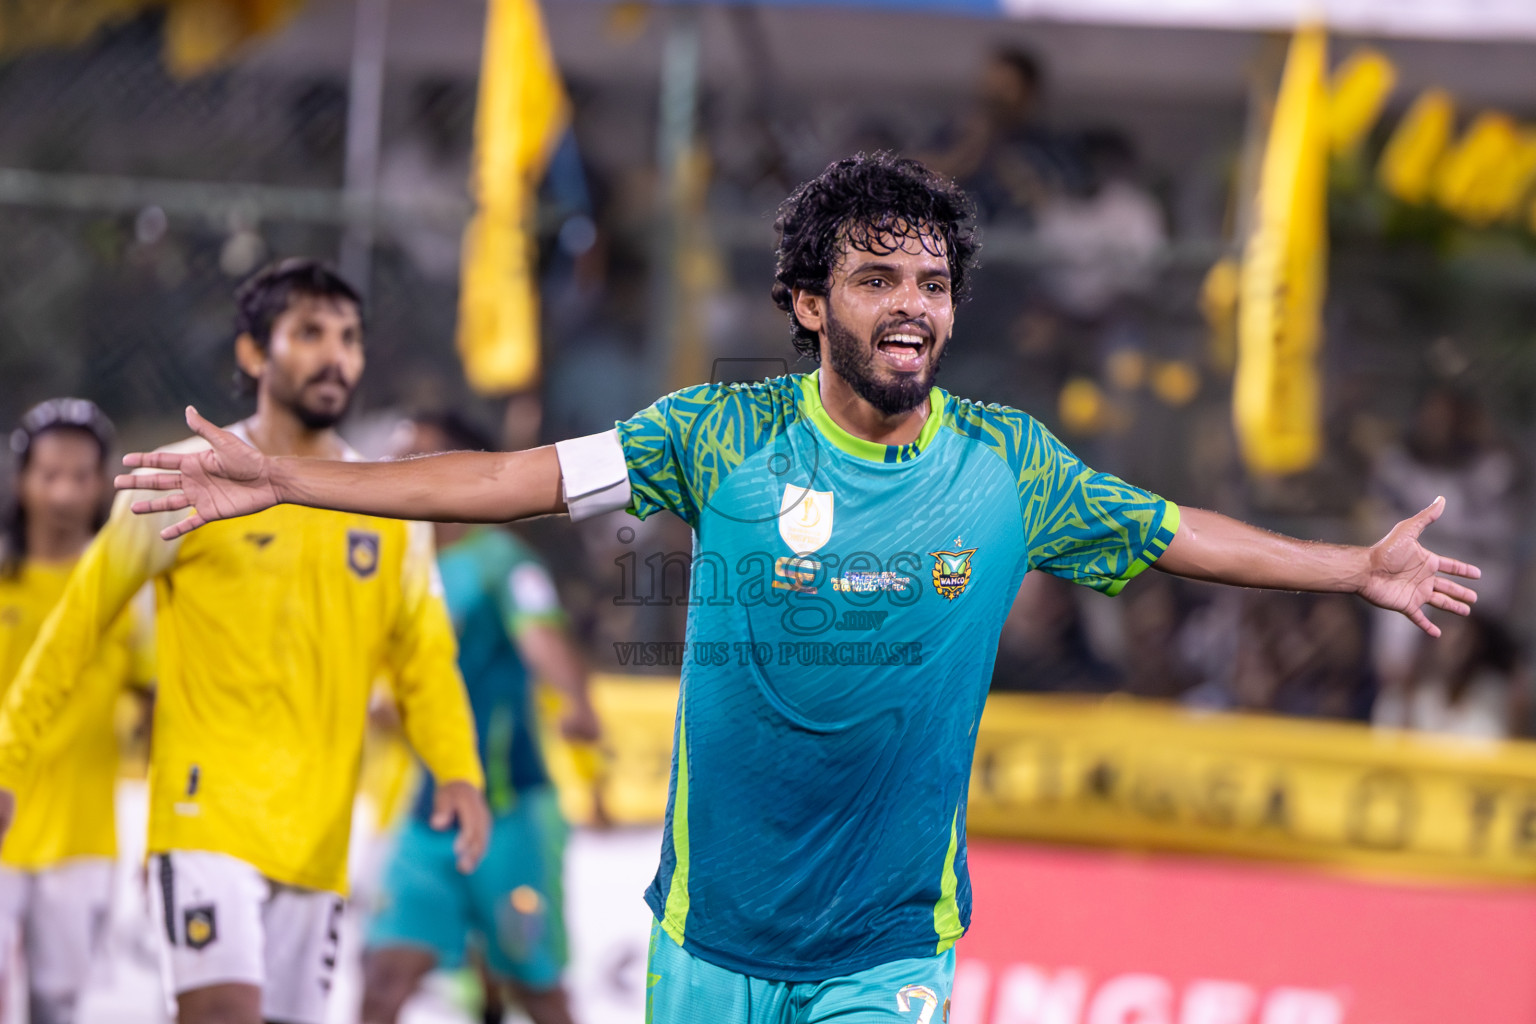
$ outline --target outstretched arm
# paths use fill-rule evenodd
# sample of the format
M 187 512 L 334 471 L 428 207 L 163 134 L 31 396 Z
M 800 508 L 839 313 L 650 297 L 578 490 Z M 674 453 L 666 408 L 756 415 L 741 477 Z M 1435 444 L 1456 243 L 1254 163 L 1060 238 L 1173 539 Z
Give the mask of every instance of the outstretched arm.
M 1183 577 L 1242 586 L 1303 591 L 1355 593 L 1378 606 L 1404 614 L 1432 638 L 1441 632 L 1426 616 L 1424 605 L 1467 616 L 1477 594 L 1448 576 L 1478 579 L 1481 571 L 1475 566 L 1434 554 L 1419 543 L 1420 534 L 1445 510 L 1443 496 L 1414 516 L 1397 524 L 1386 536 L 1369 548 L 1302 541 L 1269 532 L 1213 512 L 1197 509 L 1181 509 L 1181 524 L 1171 544 L 1155 564 L 1158 569 Z
M 196 453 L 133 453 L 124 458 L 125 465 L 163 471 L 117 476 L 116 487 L 172 492 L 132 504 L 134 513 L 192 510 L 192 514 L 161 531 L 162 538 L 173 539 L 211 521 L 252 514 L 277 504 L 288 503 L 401 519 L 454 522 L 500 522 L 565 511 L 559 463 L 553 446 L 509 453 L 455 452 L 395 462 L 350 462 L 268 456 L 187 408 L 187 423 L 212 446 Z

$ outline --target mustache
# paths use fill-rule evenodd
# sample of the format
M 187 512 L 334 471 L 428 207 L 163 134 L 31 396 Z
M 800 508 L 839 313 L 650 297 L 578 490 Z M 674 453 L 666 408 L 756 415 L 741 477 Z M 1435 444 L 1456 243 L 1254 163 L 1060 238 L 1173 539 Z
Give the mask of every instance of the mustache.
M 354 386 L 353 382 L 348 381 L 345 376 L 339 368 L 332 366 L 324 369 L 315 374 L 305 381 L 303 387 L 324 383 L 334 383 L 350 390 Z
M 876 341 L 893 332 L 900 331 L 916 334 L 921 336 L 930 342 L 934 340 L 935 336 L 933 329 L 926 321 L 918 319 L 897 321 L 882 325 L 876 329 L 873 336 Z

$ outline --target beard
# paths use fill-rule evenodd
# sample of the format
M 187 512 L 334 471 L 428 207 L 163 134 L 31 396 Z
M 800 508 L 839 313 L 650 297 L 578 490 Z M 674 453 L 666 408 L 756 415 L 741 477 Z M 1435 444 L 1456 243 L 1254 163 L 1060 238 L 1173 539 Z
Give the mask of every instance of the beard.
M 925 370 L 910 374 L 897 374 L 884 379 L 874 365 L 877 349 L 873 339 L 860 339 L 834 316 L 829 304 L 826 317 L 829 362 L 833 371 L 850 385 L 854 392 L 885 416 L 895 416 L 911 411 L 927 399 L 938 374 L 946 345 L 937 347 L 929 360 Z M 880 328 L 875 336 L 885 333 Z
M 350 397 L 337 411 L 312 408 L 300 402 L 292 406 L 292 412 L 306 429 L 312 431 L 326 430 L 335 426 L 345 418 L 350 406 Z
M 356 390 L 355 385 L 348 385 L 339 372 L 323 371 L 299 387 L 281 387 L 272 389 L 272 398 L 294 415 L 307 430 L 314 431 L 326 430 L 335 426 L 346 417 Z M 310 385 L 323 382 L 340 383 L 346 390 L 345 397 L 339 406 L 331 407 L 313 405 L 306 401 L 305 392 Z

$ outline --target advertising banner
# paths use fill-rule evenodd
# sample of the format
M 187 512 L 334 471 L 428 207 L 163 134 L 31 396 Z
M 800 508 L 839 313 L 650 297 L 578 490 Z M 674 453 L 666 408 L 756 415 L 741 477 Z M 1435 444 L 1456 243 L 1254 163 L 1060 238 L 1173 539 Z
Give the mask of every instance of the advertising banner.
M 1536 974 L 1528 966 L 1536 934 L 1536 893 L 1499 887 L 1386 885 L 1302 869 L 1167 856 L 1143 856 L 979 842 L 969 851 L 976 905 L 971 930 L 958 946 L 958 966 L 949 1024 L 1447 1024 L 1454 1021 L 1506 1024 L 1536 1020 Z
M 1252 858 L 1331 864 L 1399 877 L 1516 883 L 1536 882 L 1536 744 L 1479 742 L 1345 724 L 1251 715 L 1200 713 L 1152 701 L 1004 694 L 990 697 L 978 734 L 967 821 L 970 835 L 1146 850 L 1186 851 Z M 677 692 L 675 679 L 598 678 L 593 697 L 605 724 L 609 769 L 602 785 L 609 818 L 620 824 L 658 824 L 665 810 Z M 581 819 L 589 802 L 575 785 L 569 811 Z
M 1536 749 L 1525 743 L 1483 743 L 1361 726 L 1269 717 L 1199 713 L 1131 699 L 1083 700 L 1009 695 L 991 699 L 980 730 L 970 797 L 969 825 L 972 836 L 1006 836 L 1138 849 L 1184 850 L 1270 859 L 1321 862 L 1414 877 L 1519 881 L 1536 880 Z

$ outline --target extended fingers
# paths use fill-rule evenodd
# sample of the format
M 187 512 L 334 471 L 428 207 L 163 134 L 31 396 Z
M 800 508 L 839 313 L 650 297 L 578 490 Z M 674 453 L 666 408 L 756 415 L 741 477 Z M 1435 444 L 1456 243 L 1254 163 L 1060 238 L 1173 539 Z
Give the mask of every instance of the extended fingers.
M 185 411 L 185 418 L 188 425 L 195 433 L 211 443 L 220 439 L 226 432 L 203 417 L 193 406 L 189 405 Z
M 180 490 L 182 486 L 182 473 L 139 473 L 137 474 L 119 474 L 114 479 L 114 487 L 118 490 L 154 490 L 171 491 Z
M 207 520 L 200 515 L 194 512 L 194 514 L 175 523 L 161 530 L 159 535 L 165 540 L 173 540 L 197 528 L 206 524 Z
M 164 496 L 150 499 L 144 499 L 133 502 L 130 507 L 135 514 L 145 514 L 175 511 L 190 507 L 191 503 L 184 493 L 178 492 Z
M 182 453 L 162 451 L 146 452 L 129 453 L 123 457 L 123 465 L 132 468 L 146 468 L 179 469 L 187 453 Z
M 1428 603 L 1434 607 L 1460 615 L 1465 616 L 1471 614 L 1471 607 L 1469 603 L 1454 598 L 1446 594 L 1437 592 L 1430 597 Z
M 1480 568 L 1472 564 L 1436 555 L 1438 571 L 1444 573 L 1470 579 L 1479 579 L 1481 575 Z
M 1445 507 L 1445 498 L 1438 495 L 1431 504 L 1412 517 L 1411 521 L 1416 528 L 1415 533 L 1419 532 L 1437 520 L 1443 512 Z
M 1432 623 L 1421 608 L 1414 608 L 1406 613 L 1410 620 L 1424 632 L 1432 638 L 1439 638 L 1441 634 L 1439 627 Z
M 1434 591 L 1469 605 L 1477 602 L 1477 595 L 1475 591 L 1450 579 L 1436 576 L 1433 582 Z

